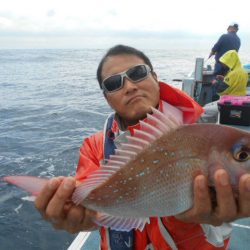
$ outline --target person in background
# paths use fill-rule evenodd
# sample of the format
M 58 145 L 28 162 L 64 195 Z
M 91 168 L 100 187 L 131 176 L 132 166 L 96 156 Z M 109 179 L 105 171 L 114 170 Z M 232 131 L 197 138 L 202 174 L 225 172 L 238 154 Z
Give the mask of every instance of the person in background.
M 215 62 L 214 71 L 214 75 L 218 75 L 218 73 L 221 69 L 221 65 L 219 59 L 224 53 L 230 50 L 235 50 L 238 52 L 240 48 L 241 44 L 240 38 L 238 37 L 237 32 L 239 28 L 239 25 L 236 23 L 232 23 L 228 26 L 227 30 L 227 34 L 223 34 L 215 44 L 211 50 L 211 51 L 208 58 L 209 58 L 214 55 L 215 55 Z
M 213 86 L 214 84 L 215 89 L 219 96 L 224 95 L 233 95 L 242 96 L 246 95 L 247 86 L 248 80 L 248 75 L 247 71 L 243 69 L 237 52 L 234 50 L 228 50 L 224 55 L 219 58 L 219 60 L 222 66 L 221 69 L 216 76 L 216 79 L 212 81 Z
M 123 45 L 118 45 L 113 47 L 104 55 L 97 69 L 97 78 L 101 89 L 107 102 L 114 111 L 108 118 L 103 130 L 85 139 L 80 150 L 80 156 L 75 177 L 55 177 L 49 181 L 35 200 L 35 206 L 45 219 L 51 223 L 55 229 L 67 230 L 68 232 L 75 233 L 82 231 L 100 230 L 101 238 L 101 249 L 106 250 L 110 249 L 115 250 L 173 249 L 188 250 L 201 249 L 205 250 L 220 249 L 227 249 L 231 228 L 229 222 L 238 218 L 250 216 L 250 174 L 243 175 L 240 179 L 239 196 L 237 202 L 234 197 L 227 172 L 222 169 L 216 171 L 214 177 L 217 196 L 217 206 L 213 207 L 210 196 L 207 177 L 200 174 L 194 178 L 194 206 L 186 212 L 174 216 L 150 218 L 150 223 L 146 225 L 142 231 L 134 230 L 127 232 L 121 232 L 98 226 L 93 222 L 96 217 L 97 213 L 81 206 L 77 206 L 70 199 L 75 189 L 76 185 L 100 167 L 100 162 L 114 152 L 116 142 L 121 140 L 135 128 L 139 127 L 139 120 L 145 119 L 147 114 L 153 106 L 162 112 L 170 105 L 182 108 L 184 123 L 194 123 L 199 117 L 203 110 L 194 100 L 182 91 L 162 82 L 158 81 L 157 76 L 149 59 L 144 53 L 134 48 Z

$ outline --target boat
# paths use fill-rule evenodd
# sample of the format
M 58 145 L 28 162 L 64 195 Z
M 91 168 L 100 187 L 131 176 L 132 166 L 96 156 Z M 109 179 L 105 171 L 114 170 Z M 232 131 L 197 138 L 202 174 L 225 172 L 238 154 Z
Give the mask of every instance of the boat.
M 204 68 L 204 58 L 196 58 L 195 67 L 194 71 L 189 74 L 187 78 L 183 79 L 173 79 L 173 81 L 177 81 L 181 83 L 181 89 L 198 102 L 202 106 L 204 107 L 205 112 L 201 117 L 199 122 L 208 123 L 219 123 L 219 112 L 218 108 L 217 101 L 213 101 L 213 93 L 211 81 L 213 78 L 213 71 L 212 66 L 208 65 Z M 242 219 L 235 221 L 233 224 L 232 222 L 233 228 L 232 236 L 230 240 L 230 244 L 228 250 L 242 250 L 249 249 L 250 243 L 250 218 L 248 219 Z M 92 232 L 80 232 L 76 237 L 68 249 L 69 250 L 99 249 L 99 245 L 100 237 L 98 231 Z M 249 65 L 249 79 L 247 89 L 247 95 L 250 95 L 250 63 Z M 250 126 L 237 126 L 238 128 L 250 131 Z
M 100 249 L 99 246 L 100 238 L 99 231 L 95 231 L 91 232 L 79 232 L 73 241 L 70 245 L 67 250 L 86 250 L 90 249 L 92 250 L 96 250 Z
M 204 109 L 205 111 L 198 122 L 207 123 L 221 123 L 219 101 L 213 101 L 213 91 L 211 81 L 214 78 L 212 66 L 208 65 L 204 65 L 204 58 L 196 58 L 194 71 L 189 74 L 189 76 L 181 81 L 181 89 L 184 91 L 199 103 Z M 249 249 L 250 243 L 250 217 L 249 218 L 237 220 L 232 223 L 233 229 L 232 234 L 229 245 L 228 250 L 242 250 Z M 227 125 L 239 128 L 250 132 L 250 124 L 248 125 L 237 123 L 237 125 L 233 124 L 230 124 L 230 119 L 228 119 Z M 247 95 L 250 101 L 250 63 L 243 66 L 248 73 L 249 78 L 247 86 Z M 248 116 L 248 120 L 250 118 L 250 114 L 242 113 Z M 248 110 L 250 113 L 250 106 Z

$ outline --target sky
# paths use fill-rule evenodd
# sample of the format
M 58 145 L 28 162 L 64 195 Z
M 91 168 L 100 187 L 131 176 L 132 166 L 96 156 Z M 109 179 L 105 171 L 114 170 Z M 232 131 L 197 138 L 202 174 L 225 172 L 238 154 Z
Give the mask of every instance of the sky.
M 169 46 L 177 46 L 183 43 L 192 46 L 195 41 L 195 46 L 202 46 L 216 41 L 221 34 L 226 32 L 228 25 L 233 22 L 239 23 L 239 36 L 247 41 L 246 45 L 250 43 L 250 26 L 249 9 L 247 5 L 247 0 L 237 0 L 233 6 L 229 0 L 211 0 L 207 1 L 195 0 L 153 0 L 149 1 L 145 0 L 72 0 L 68 1 L 64 0 L 0 0 L 0 49 L 11 48 L 105 48 L 120 43 L 137 46 L 138 45 L 148 48 L 163 48 Z

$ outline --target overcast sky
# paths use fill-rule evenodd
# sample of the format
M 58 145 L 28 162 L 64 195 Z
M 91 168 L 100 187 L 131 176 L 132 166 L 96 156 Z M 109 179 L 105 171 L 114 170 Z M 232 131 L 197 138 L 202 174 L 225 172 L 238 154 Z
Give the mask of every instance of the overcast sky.
M 72 0 L 68 1 L 62 0 L 1 0 L 0 7 L 0 48 L 106 48 L 115 43 L 138 44 L 151 48 L 169 46 L 169 44 L 177 45 L 185 40 L 189 41 L 191 46 L 195 40 L 197 44 L 202 44 L 214 42 L 222 33 L 226 32 L 227 26 L 234 21 L 239 23 L 240 29 L 238 33 L 240 37 L 250 42 L 250 26 L 249 9 L 247 5 L 247 0 L 237 0 L 232 6 L 232 2 L 227 0 L 210 0 L 206 1 L 198 0 L 153 0 L 149 1 L 145 0 Z

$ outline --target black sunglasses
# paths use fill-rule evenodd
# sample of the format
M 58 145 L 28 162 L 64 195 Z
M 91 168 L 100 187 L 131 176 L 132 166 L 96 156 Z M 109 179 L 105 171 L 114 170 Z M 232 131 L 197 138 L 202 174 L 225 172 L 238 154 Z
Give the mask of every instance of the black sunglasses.
M 112 75 L 108 77 L 103 80 L 101 85 L 104 92 L 114 92 L 122 88 L 124 84 L 124 77 L 126 77 L 131 81 L 134 83 L 144 80 L 149 74 L 151 71 L 150 67 L 147 65 L 143 64 L 141 65 L 137 65 L 131 68 L 124 72 L 119 73 L 119 74 Z

